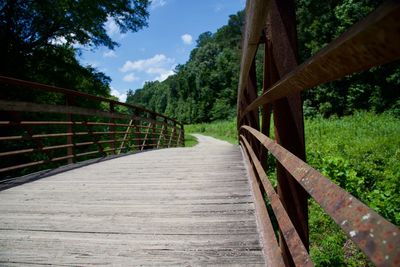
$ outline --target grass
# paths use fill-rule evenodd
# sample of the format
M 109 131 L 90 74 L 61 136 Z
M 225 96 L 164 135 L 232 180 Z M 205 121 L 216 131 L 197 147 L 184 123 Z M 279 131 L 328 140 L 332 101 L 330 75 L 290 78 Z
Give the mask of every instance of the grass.
M 198 142 L 196 138 L 195 136 L 194 138 L 194 136 L 190 134 L 186 134 L 185 137 L 185 147 L 192 147 L 199 143 Z
M 355 196 L 396 225 L 400 225 L 400 198 L 398 194 L 400 190 L 400 119 L 388 114 L 377 115 L 372 113 L 362 112 L 351 116 L 339 118 L 335 117 L 329 119 L 315 118 L 305 120 L 305 128 L 307 159 L 308 163 L 334 182 Z M 364 256 L 332 220 L 314 201 L 310 200 L 309 204 L 310 242 L 310 255 L 317 266 L 371 266 Z M 199 133 L 228 141 L 233 144 L 237 144 L 236 119 L 221 121 L 209 124 L 199 124 L 189 125 L 185 128 L 188 133 Z M 271 169 L 266 172 L 275 181 L 275 171 Z
M 203 123 L 197 124 L 185 125 L 185 132 L 189 133 L 198 133 L 211 136 L 219 139 L 227 141 L 233 144 L 238 144 L 237 139 L 236 122 L 236 118 L 228 121 L 218 121 L 211 123 Z

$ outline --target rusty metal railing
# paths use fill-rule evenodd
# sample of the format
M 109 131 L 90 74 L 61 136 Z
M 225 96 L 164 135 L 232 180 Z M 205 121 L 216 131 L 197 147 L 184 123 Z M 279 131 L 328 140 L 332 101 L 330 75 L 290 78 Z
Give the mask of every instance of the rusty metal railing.
M 89 94 L 62 88 L 0 76 L 0 181 L 11 177 L 51 168 L 84 160 L 129 152 L 139 151 L 184 145 L 184 129 L 182 124 L 173 119 L 144 108 Z
M 310 59 L 298 66 L 297 61 L 297 45 L 294 6 L 291 0 L 276 1 L 248 0 L 246 6 L 246 23 L 243 43 L 238 95 L 238 137 L 249 168 L 256 205 L 257 217 L 262 235 L 263 249 L 268 266 L 313 266 L 308 250 L 308 198 L 312 197 L 343 230 L 376 266 L 400 266 L 400 232 L 398 227 L 392 224 L 347 192 L 305 163 L 305 150 L 302 105 L 300 92 L 318 85 L 341 78 L 347 75 L 400 59 L 400 3 L 396 1 L 387 1 L 365 19 L 356 24 Z M 261 43 L 264 44 L 264 75 L 262 93 L 258 96 L 255 57 Z M 273 187 L 266 174 L 268 152 L 277 159 L 277 191 Z M 273 227 L 263 199 L 264 192 L 267 197 L 278 223 L 279 237 L 275 237 Z M 270 121 L 273 113 L 276 140 L 269 139 Z

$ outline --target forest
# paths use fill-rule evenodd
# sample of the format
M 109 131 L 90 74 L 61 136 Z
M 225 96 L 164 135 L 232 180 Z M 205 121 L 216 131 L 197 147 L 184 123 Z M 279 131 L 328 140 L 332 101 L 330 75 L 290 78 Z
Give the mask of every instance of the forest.
M 163 82 L 154 81 L 145 83 L 142 89 L 130 90 L 126 102 L 142 105 L 186 123 L 195 123 L 229 119 L 236 115 L 236 100 L 240 61 L 241 32 L 244 22 L 244 10 L 230 16 L 227 24 L 220 28 L 215 33 L 205 32 L 198 36 L 196 48 L 192 50 L 189 60 L 184 64 L 176 66 L 175 73 Z M 399 115 L 400 109 L 400 64 L 397 62 L 387 65 L 373 68 L 364 72 L 350 75 L 340 80 L 319 86 L 305 92 L 303 96 L 305 116 L 315 116 L 320 115 L 324 117 L 349 115 L 358 110 L 366 110 L 380 113 L 389 110 L 393 113 Z M 297 27 L 299 44 L 299 62 L 301 63 L 317 52 L 355 23 L 362 19 L 379 5 L 383 1 L 373 1 L 369 0 L 357 1 L 346 0 L 338 1 L 320 1 L 298 0 L 296 4 Z M 262 53 L 257 53 L 257 72 L 258 82 L 262 82 Z M 261 90 L 261 84 L 257 87 Z

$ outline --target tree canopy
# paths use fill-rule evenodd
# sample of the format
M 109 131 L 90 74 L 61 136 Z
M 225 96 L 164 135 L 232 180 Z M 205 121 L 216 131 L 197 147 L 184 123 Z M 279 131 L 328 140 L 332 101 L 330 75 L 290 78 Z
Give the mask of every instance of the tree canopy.
M 109 94 L 108 84 L 110 79 L 103 74 L 90 67 L 83 67 L 75 58 L 78 45 L 94 47 L 105 46 L 112 49 L 118 44 L 107 34 L 106 23 L 115 23 L 121 32 L 136 31 L 147 26 L 149 0 L 118 0 L 114 1 L 98 0 L 45 0 L 41 1 L 27 0 L 7 0 L 0 3 L 0 54 L 2 59 L 0 63 L 0 74 L 20 78 L 31 80 L 88 91 L 88 88 L 97 88 L 101 85 L 99 89 L 92 89 L 91 92 L 105 95 Z

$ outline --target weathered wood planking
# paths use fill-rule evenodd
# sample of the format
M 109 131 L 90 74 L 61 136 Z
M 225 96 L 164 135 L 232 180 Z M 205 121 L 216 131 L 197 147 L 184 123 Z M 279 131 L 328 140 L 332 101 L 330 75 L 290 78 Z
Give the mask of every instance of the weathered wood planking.
M 243 160 L 239 147 L 208 137 L 197 135 L 200 143 L 193 148 L 174 148 L 135 154 L 110 160 L 61 173 L 0 192 L 0 266 L 15 266 L 36 264 L 41 265 L 114 265 L 118 266 L 175 265 L 192 266 L 196 265 L 263 266 L 264 264 L 254 212 L 254 205 Z

